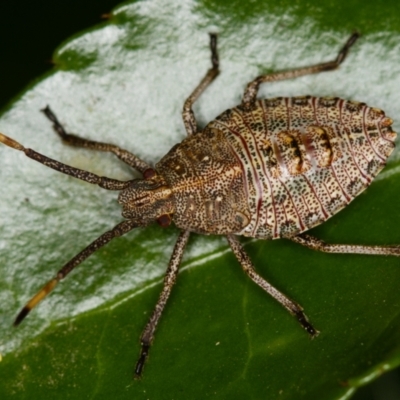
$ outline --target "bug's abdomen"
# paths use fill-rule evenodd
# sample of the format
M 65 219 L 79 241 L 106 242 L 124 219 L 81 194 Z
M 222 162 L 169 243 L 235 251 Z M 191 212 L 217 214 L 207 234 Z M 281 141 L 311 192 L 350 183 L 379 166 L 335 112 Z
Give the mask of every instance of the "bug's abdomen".
M 275 238 L 296 235 L 326 220 L 344 207 L 366 188 L 385 165 L 386 160 L 393 150 L 396 135 L 391 128 L 392 120 L 386 117 L 383 111 L 369 107 L 363 103 L 348 101 L 337 98 L 319 98 L 308 96 L 304 97 L 263 99 L 258 101 L 252 110 L 244 110 L 240 106 L 226 111 L 207 126 L 222 130 L 243 170 L 245 181 L 245 190 L 251 216 L 250 222 L 239 234 L 254 237 Z

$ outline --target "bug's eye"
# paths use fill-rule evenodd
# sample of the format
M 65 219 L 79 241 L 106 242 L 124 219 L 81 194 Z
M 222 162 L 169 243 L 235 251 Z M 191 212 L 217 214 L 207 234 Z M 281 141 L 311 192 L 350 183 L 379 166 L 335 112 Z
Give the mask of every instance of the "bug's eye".
M 156 173 L 154 169 L 150 168 L 146 169 L 143 173 L 143 176 L 146 180 L 150 179 L 154 177 Z
M 168 214 L 163 214 L 165 215 L 161 215 L 158 219 L 157 217 L 157 223 L 162 227 L 168 227 L 171 223 L 172 220 L 170 215 Z

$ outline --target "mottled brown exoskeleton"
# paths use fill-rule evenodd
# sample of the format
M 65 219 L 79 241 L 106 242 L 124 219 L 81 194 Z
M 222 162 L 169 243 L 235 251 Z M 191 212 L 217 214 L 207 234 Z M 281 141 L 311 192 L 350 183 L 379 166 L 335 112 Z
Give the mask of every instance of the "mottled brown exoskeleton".
M 210 42 L 212 66 L 184 104 L 182 116 L 188 137 L 174 147 L 153 167 L 129 152 L 114 145 L 88 140 L 67 133 L 48 106 L 43 110 L 64 142 L 73 146 L 114 153 L 120 159 L 143 174 L 143 178 L 124 182 L 100 176 L 60 163 L 23 146 L 7 136 L 0 134 L 0 141 L 45 165 L 63 173 L 110 190 L 120 191 L 118 199 L 123 208 L 122 215 L 125 220 L 98 238 L 66 264 L 60 270 L 25 306 L 15 320 L 15 326 L 73 269 L 91 254 L 114 238 L 155 221 L 164 227 L 174 222 L 181 230 L 166 272 L 163 288 L 155 308 L 141 336 L 141 351 L 134 375 L 140 376 L 153 339 L 155 330 L 176 279 L 183 252 L 191 232 L 224 235 L 243 269 L 253 281 L 273 297 L 296 318 L 312 338 L 319 334 L 303 312 L 302 307 L 275 288 L 257 273 L 236 236 L 240 235 L 264 239 L 286 238 L 315 250 L 334 253 L 351 253 L 400 256 L 400 246 L 381 246 L 329 245 L 314 237 L 303 233 L 326 220 L 348 204 L 369 185 L 385 164 L 394 147 L 395 132 L 391 128 L 392 121 L 378 108 L 369 108 L 366 104 L 329 97 L 318 98 L 309 96 L 287 98 L 255 99 L 260 83 L 288 79 L 338 68 L 359 36 L 354 32 L 333 61 L 292 70 L 259 76 L 247 85 L 241 104 L 223 113 L 202 130 L 198 130 L 192 105 L 219 73 L 219 65 L 215 34 L 210 35 Z

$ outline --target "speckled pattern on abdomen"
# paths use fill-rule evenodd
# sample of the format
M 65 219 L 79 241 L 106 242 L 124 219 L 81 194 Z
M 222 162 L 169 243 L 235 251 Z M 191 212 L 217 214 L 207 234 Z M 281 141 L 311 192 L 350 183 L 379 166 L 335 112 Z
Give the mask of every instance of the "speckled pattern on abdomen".
M 275 238 L 293 236 L 323 222 L 343 208 L 365 189 L 384 166 L 394 147 L 395 134 L 391 128 L 392 120 L 386 116 L 382 110 L 369 107 L 365 104 L 336 98 L 305 96 L 301 97 L 264 99 L 257 101 L 253 109 L 246 110 L 239 106 L 224 112 L 206 127 L 222 131 L 231 146 L 243 170 L 245 190 L 251 216 L 250 223 L 238 234 L 246 236 L 264 238 Z

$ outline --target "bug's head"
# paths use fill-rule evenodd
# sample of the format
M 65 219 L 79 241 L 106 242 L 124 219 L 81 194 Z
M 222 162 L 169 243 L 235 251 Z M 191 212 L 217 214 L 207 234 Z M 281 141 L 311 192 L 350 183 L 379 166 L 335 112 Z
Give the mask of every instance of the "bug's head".
M 139 225 L 144 226 L 156 220 L 161 226 L 169 226 L 174 209 L 172 191 L 165 181 L 152 169 L 151 174 L 144 172 L 144 179 L 138 179 L 131 181 L 131 185 L 121 191 L 117 201 L 123 206 L 122 217 L 136 221 Z

